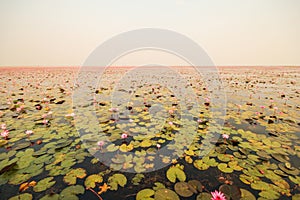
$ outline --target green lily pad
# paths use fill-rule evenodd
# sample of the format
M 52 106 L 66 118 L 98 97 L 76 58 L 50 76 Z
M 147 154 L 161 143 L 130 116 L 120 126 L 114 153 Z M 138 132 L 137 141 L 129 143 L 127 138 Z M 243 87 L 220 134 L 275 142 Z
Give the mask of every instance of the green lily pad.
M 31 144 L 30 142 L 24 142 L 19 144 L 13 149 L 16 150 L 21 150 L 26 148 L 32 145 Z
M 85 193 L 83 192 L 85 191 L 83 186 L 79 185 L 74 185 L 76 186 L 70 186 L 64 189 L 60 194 L 60 199 L 70 199 L 75 200 L 80 199 L 75 195 L 81 194 Z
M 241 199 L 239 200 L 256 200 L 256 198 L 252 193 L 247 190 L 243 189 L 240 189 L 241 193 Z
M 145 176 L 142 174 L 137 174 L 132 178 L 131 183 L 134 185 L 139 185 L 141 181 Z
M 232 173 L 233 171 L 233 169 L 229 167 L 228 166 L 226 163 L 221 163 L 218 165 L 218 169 L 223 172 L 226 173 Z
M 63 178 L 64 182 L 65 182 L 70 185 L 72 185 L 76 184 L 77 178 L 81 178 L 81 179 L 85 177 L 86 175 L 86 171 L 82 168 L 76 168 L 78 169 L 74 169 L 72 170 L 64 176 L 64 180 Z
M 154 199 L 157 200 L 180 200 L 179 196 L 173 191 L 169 189 L 160 189 L 156 191 L 155 194 Z
M 40 192 L 44 191 L 49 188 L 53 186 L 54 185 L 56 181 L 52 181 L 53 179 L 53 177 L 48 177 L 46 178 L 45 178 L 39 181 L 33 188 L 34 191 L 36 192 Z
M 210 193 L 204 192 L 202 193 L 201 193 L 197 196 L 196 200 L 211 200 L 212 199 L 212 195 Z
M 300 198 L 300 194 L 296 194 L 292 196 L 292 200 L 299 200 Z
M 4 172 L 8 171 L 13 168 L 17 164 L 18 160 L 19 159 L 15 158 L 11 160 L 10 161 L 7 157 L 7 159 L 1 161 L 0 164 L 0 174 L 4 173 Z
M 183 197 L 188 197 L 192 196 L 194 192 L 191 189 L 191 188 L 188 183 L 184 182 L 179 182 L 175 184 L 174 189 L 176 193 Z
M 58 194 L 48 194 L 46 195 L 39 200 L 59 200 L 60 195 Z
M 101 183 L 103 181 L 103 177 L 97 174 L 93 174 L 93 175 L 88 176 L 85 181 L 84 183 L 86 188 L 95 188 L 96 184 L 97 183 Z
M 183 170 L 180 168 L 176 166 L 172 166 L 174 167 L 170 167 L 167 171 L 166 175 L 169 181 L 173 183 L 175 183 L 177 178 L 180 181 L 184 182 L 186 180 L 186 176 Z
M 281 194 L 276 191 L 272 190 L 268 190 L 266 191 L 261 191 L 259 194 L 260 196 L 266 199 L 271 199 L 269 200 L 275 199 L 273 200 L 278 199 L 279 199 L 280 195 Z
M 32 198 L 32 194 L 27 193 L 23 193 L 23 194 L 18 195 L 10 198 L 9 200 L 32 200 L 33 196 Z
M 137 193 L 136 200 L 153 200 L 155 199 L 151 197 L 155 194 L 155 191 L 151 189 L 144 189 L 142 190 Z
M 109 189 L 113 190 L 117 190 L 118 188 L 118 186 L 124 187 L 126 185 L 127 181 L 126 175 L 125 177 L 123 174 L 114 174 L 114 175 L 108 178 L 108 186 L 109 184 L 111 188 Z
M 157 191 L 157 190 L 166 188 L 165 185 L 159 182 L 156 182 L 154 183 L 155 187 L 154 185 L 153 190 Z
M 289 159 L 287 156 L 277 153 L 274 153 L 270 155 L 275 159 L 280 162 L 287 163 Z
M 300 171 L 296 168 L 290 166 L 290 168 L 287 168 L 285 164 L 281 163 L 279 164 L 278 165 L 278 166 L 281 170 L 287 174 L 296 176 L 298 175 Z
M 210 166 L 207 164 L 202 161 L 204 160 L 195 160 L 193 164 L 194 166 L 195 167 L 200 170 L 207 170 Z
M 9 141 L 5 140 L 0 139 L 0 147 L 2 147 L 8 143 L 8 142 Z

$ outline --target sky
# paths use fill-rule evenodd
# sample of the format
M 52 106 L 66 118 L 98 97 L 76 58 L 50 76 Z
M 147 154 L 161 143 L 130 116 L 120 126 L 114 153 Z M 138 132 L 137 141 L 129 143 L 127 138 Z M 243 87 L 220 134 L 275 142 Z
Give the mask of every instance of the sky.
M 78 66 L 82 65 L 94 49 L 113 36 L 132 30 L 142 28 L 156 28 L 172 30 L 188 37 L 202 47 L 213 61 L 215 65 L 221 66 L 242 65 L 285 65 L 300 66 L 300 0 L 150 0 L 105 0 L 0 0 L 0 66 Z M 116 65 L 141 65 L 157 63 L 167 65 L 184 65 L 184 61 L 173 55 L 150 51 L 139 51 L 123 57 L 113 63 Z

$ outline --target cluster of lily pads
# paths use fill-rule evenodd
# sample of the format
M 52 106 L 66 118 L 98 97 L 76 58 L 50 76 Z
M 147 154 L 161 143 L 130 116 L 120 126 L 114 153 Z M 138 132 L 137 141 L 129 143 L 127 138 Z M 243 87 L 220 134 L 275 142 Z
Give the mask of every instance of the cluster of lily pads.
M 243 75 L 226 69 L 220 72 L 228 93 L 227 114 L 224 118 L 226 126 L 220 127 L 215 119 L 211 118 L 210 107 L 223 105 L 211 105 L 209 98 L 210 93 L 202 82 L 193 76 L 193 72 L 186 69 L 178 71 L 186 77 L 199 100 L 199 110 L 188 109 L 193 105 L 186 104 L 186 108 L 180 106 L 180 100 L 175 97 L 170 89 L 158 85 L 140 82 L 136 91 L 119 90 L 134 93 L 130 103 L 126 102 L 125 110 L 117 109 L 120 105 L 112 106 L 109 98 L 114 90 L 114 81 L 126 73 L 125 69 L 113 68 L 102 77 L 101 87 L 92 89 L 95 96 L 85 108 L 92 108 L 95 113 L 87 112 L 79 113 L 86 117 L 81 122 L 82 126 L 76 126 L 76 114 L 72 107 L 72 91 L 79 85 L 73 85 L 76 73 L 75 69 L 23 70 L 18 71 L 6 70 L 1 75 L 1 89 L 0 123 L 3 134 L 0 143 L 0 179 L 1 193 L 5 192 L 3 199 L 78 199 L 88 197 L 98 199 L 108 199 L 112 196 L 122 198 L 117 194 L 121 191 L 123 196 L 139 200 L 146 199 L 211 199 L 215 197 L 210 193 L 216 190 L 224 194 L 226 199 L 260 199 L 299 198 L 300 172 L 299 159 L 300 155 L 299 128 L 299 108 L 296 100 L 300 92 L 293 87 L 285 88 L 284 93 L 275 93 L 266 89 L 259 93 L 257 88 L 264 89 L 263 78 L 255 77 L 257 73 L 249 72 L 244 83 Z M 285 82 L 297 72 L 291 71 L 291 75 L 281 80 L 273 79 L 272 87 L 278 86 L 282 83 L 281 87 L 297 83 Z M 163 108 L 157 107 L 158 118 L 153 118 L 149 112 L 161 103 Z M 93 114 L 97 115 L 98 124 L 90 124 L 89 120 Z M 204 149 L 211 144 L 215 144 L 214 148 L 203 155 Z M 266 72 L 265 76 L 276 77 L 276 74 Z M 34 77 L 34 84 L 27 81 L 28 77 Z M 87 71 L 87 79 L 95 74 Z M 184 110 L 188 110 L 186 117 L 181 115 Z M 209 134 L 214 134 L 219 137 L 211 139 Z M 183 127 L 193 127 L 196 123 L 196 130 Z M 162 165 L 167 166 L 154 172 Z M 131 171 L 132 175 L 121 171 Z

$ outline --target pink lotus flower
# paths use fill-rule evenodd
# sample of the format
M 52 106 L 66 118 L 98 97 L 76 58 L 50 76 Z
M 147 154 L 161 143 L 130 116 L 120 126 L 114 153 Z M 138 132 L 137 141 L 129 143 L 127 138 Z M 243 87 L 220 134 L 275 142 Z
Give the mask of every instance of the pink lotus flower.
M 1 128 L 2 130 L 6 130 L 7 126 L 6 128 L 6 124 L 1 124 Z
M 173 114 L 175 112 L 172 110 L 167 111 L 170 113 L 168 114 Z
M 69 114 L 64 115 L 67 117 L 74 117 L 76 115 L 73 113 Z
M 161 146 L 160 144 L 159 144 L 156 145 L 159 150 Z
M 97 144 L 98 146 L 102 147 L 104 145 L 104 141 L 98 141 Z
M 123 133 L 121 136 L 122 139 L 125 139 L 129 136 L 125 133 Z
M 205 99 L 204 99 L 206 103 L 209 103 L 210 101 L 210 99 L 206 97 Z
M 226 198 L 224 194 L 223 193 L 216 190 L 213 192 L 211 192 L 212 197 L 211 200 L 226 200 Z
M 45 119 L 47 116 L 47 114 L 43 114 L 42 117 L 43 118 Z
M 5 130 L 1 132 L 1 136 L 5 139 L 7 139 L 9 135 L 9 131 L 7 130 Z
M 203 121 L 200 119 L 198 119 L 197 122 L 200 123 Z
M 110 108 L 109 111 L 114 112 L 118 112 L 120 110 L 117 108 Z
M 171 126 L 173 125 L 173 122 L 171 122 L 167 123 Z
M 43 122 L 44 125 L 47 125 L 48 124 L 48 120 L 44 119 Z
M 25 132 L 26 136 L 27 134 L 28 136 L 33 134 L 33 131 L 31 130 L 26 130 Z
M 226 134 L 222 134 L 222 138 L 224 139 L 228 139 L 229 137 L 230 136 Z
M 265 109 L 267 107 L 263 106 L 260 106 L 261 109 Z
M 278 110 L 278 107 L 274 107 L 274 110 Z
M 134 122 L 134 120 L 130 119 L 129 120 L 130 123 Z

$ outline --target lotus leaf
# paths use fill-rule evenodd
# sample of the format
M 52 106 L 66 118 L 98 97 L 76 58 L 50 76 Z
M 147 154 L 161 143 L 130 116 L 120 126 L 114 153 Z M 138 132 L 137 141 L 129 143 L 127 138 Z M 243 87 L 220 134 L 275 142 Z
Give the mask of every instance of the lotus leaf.
M 241 197 L 240 200 L 256 200 L 255 196 L 250 192 L 249 191 L 244 189 L 240 189 L 241 193 Z
M 297 177 L 289 176 L 289 179 L 296 184 L 300 185 L 300 178 L 298 175 Z
M 60 198 L 58 199 L 75 199 L 73 200 L 80 199 L 75 195 L 82 194 L 84 193 L 84 187 L 80 185 L 76 185 L 74 186 L 70 186 L 66 188 L 60 193 Z
M 167 171 L 166 175 L 169 181 L 173 183 L 175 183 L 177 179 L 182 182 L 186 180 L 186 176 L 184 172 L 181 168 L 176 166 L 171 166 L 173 167 L 170 167 Z
M 47 189 L 51 187 L 55 184 L 56 181 L 52 181 L 53 179 L 53 177 L 49 177 L 45 178 L 39 181 L 33 188 L 34 191 L 37 192 L 45 191 Z
M 114 174 L 114 175 L 108 178 L 108 185 L 110 185 L 110 189 L 113 190 L 117 190 L 118 188 L 118 186 L 124 187 L 126 185 L 127 181 L 126 175 L 125 177 L 123 174 Z
M 77 177 L 78 178 L 80 178 L 81 179 L 85 177 L 86 175 L 86 171 L 82 168 L 76 168 L 78 169 L 74 169 L 72 170 L 64 176 L 64 180 L 63 178 L 64 182 L 65 182 L 70 185 L 72 185 L 76 184 Z
M 210 193 L 204 192 L 200 194 L 199 194 L 196 199 L 197 200 L 211 200 L 212 199 L 212 195 Z
M 196 180 L 191 180 L 189 181 L 188 182 L 189 186 L 193 188 L 193 192 L 195 193 L 200 192 L 202 192 L 203 188 L 202 190 L 202 185 L 200 181 Z
M 270 184 L 262 181 L 256 181 L 252 183 L 251 184 L 251 188 L 252 188 L 256 190 L 270 190 Z
M 152 145 L 152 141 L 148 139 L 144 140 L 140 143 L 141 148 L 142 147 L 150 147 Z
M 115 144 L 111 144 L 106 147 L 106 148 L 108 152 L 113 152 L 118 150 L 119 148 L 120 147 L 115 145 Z
M 1 161 L 0 164 L 0 174 L 1 174 L 11 169 L 17 164 L 18 160 L 19 159 L 15 158 L 11 160 L 10 161 L 7 157 L 7 159 Z
M 292 196 L 292 200 L 299 200 L 300 198 L 300 194 L 294 194 L 296 195 Z
M 15 174 L 15 175 L 10 177 L 9 182 L 11 184 L 18 185 L 24 182 L 29 180 L 32 176 L 29 174 Z
M 279 199 L 280 195 L 281 194 L 273 190 L 266 190 L 268 191 L 263 191 L 259 193 L 260 196 L 266 199 L 271 199 L 269 200 L 275 199 L 273 200 L 278 199 Z
M 136 200 L 153 200 L 155 199 L 150 196 L 153 196 L 155 194 L 154 190 L 150 189 L 144 189 L 142 190 L 137 193 Z
M 8 143 L 8 142 L 9 141 L 5 140 L 0 139 L 0 147 L 2 147 Z
M 122 144 L 119 149 L 120 149 L 121 152 L 128 152 L 132 150 L 134 148 L 132 144 L 126 145 L 127 144 Z
M 218 165 L 218 169 L 223 172 L 226 173 L 232 173 L 233 171 L 233 169 L 229 167 L 228 166 L 226 163 L 221 163 Z
M 23 193 L 23 194 L 18 195 L 10 198 L 9 200 L 32 200 L 33 196 L 32 198 L 32 194 L 27 193 Z
M 46 195 L 39 200 L 59 200 L 60 195 L 58 194 L 49 194 L 47 195 Z
M 160 189 L 156 191 L 155 194 L 154 199 L 157 200 L 180 200 L 179 196 L 173 191 L 169 189 Z
M 174 188 L 177 194 L 178 194 L 183 197 L 188 197 L 192 196 L 194 192 L 193 192 L 191 188 L 193 187 L 189 186 L 189 184 L 185 182 L 179 182 L 175 184 Z
M 16 150 L 21 150 L 26 148 L 30 146 L 31 146 L 31 142 L 25 142 L 17 144 L 17 146 L 13 149 Z
M 292 167 L 288 168 L 282 163 L 281 162 L 278 166 L 281 170 L 290 175 L 298 176 L 296 175 L 298 175 L 300 171 L 296 168 Z
M 286 156 L 278 153 L 275 153 L 271 154 L 272 157 L 278 161 L 281 162 L 285 163 L 288 162 L 289 158 Z
M 97 183 L 101 183 L 103 181 L 103 177 L 97 174 L 93 174 L 93 175 L 88 176 L 85 181 L 84 184 L 86 188 L 95 188 L 96 184 Z
M 139 185 L 140 181 L 145 177 L 143 174 L 137 174 L 132 178 L 131 183 L 133 183 L 133 185 Z
M 229 197 L 231 198 L 229 199 L 235 200 L 239 200 L 241 197 L 241 192 L 240 188 L 236 187 L 238 186 L 232 185 L 234 186 L 230 185 L 224 184 L 219 187 L 219 191 L 220 191 Z
M 207 170 L 210 166 L 207 164 L 202 161 L 204 160 L 195 160 L 193 164 L 194 166 L 195 167 L 200 170 Z
M 154 183 L 155 187 L 154 185 L 153 190 L 158 191 L 156 190 L 163 189 L 165 188 L 165 185 L 159 182 L 156 182 Z

